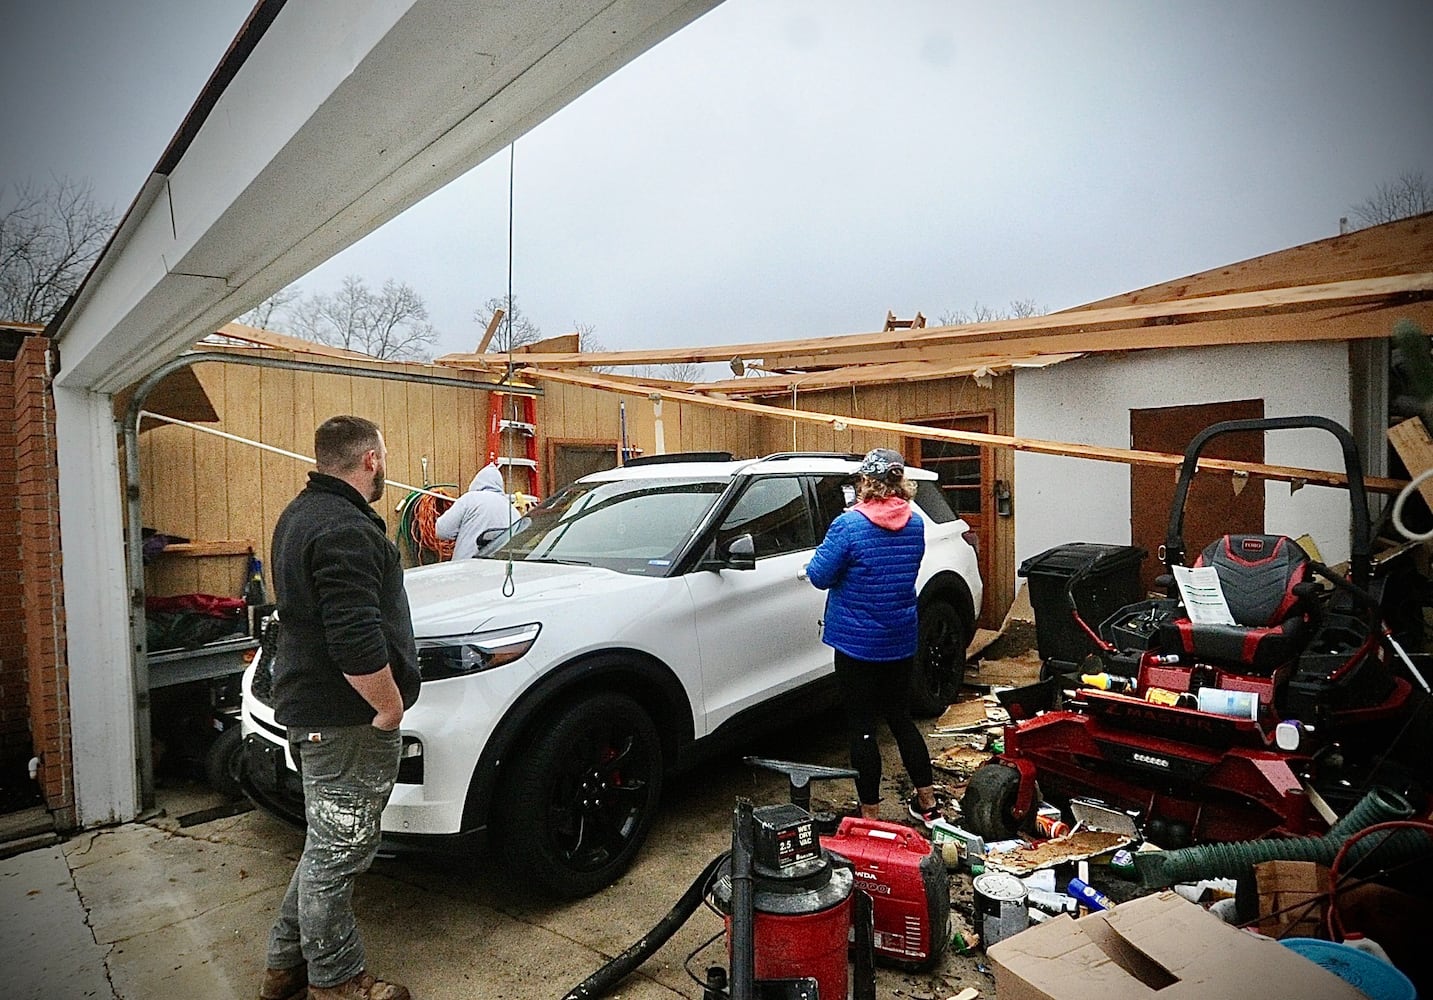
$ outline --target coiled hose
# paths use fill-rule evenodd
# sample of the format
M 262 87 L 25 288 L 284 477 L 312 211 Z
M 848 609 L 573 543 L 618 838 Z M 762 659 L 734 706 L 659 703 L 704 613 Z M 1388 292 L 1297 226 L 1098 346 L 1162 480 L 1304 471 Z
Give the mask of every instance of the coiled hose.
M 1255 863 L 1273 860 L 1313 861 L 1328 866 L 1353 834 L 1374 824 L 1412 817 L 1415 808 L 1404 797 L 1391 789 L 1375 787 L 1325 834 L 1318 837 L 1278 838 L 1194 846 L 1171 851 L 1135 854 L 1135 868 L 1144 886 L 1155 888 L 1206 878 L 1243 877 Z M 1380 855 L 1385 863 L 1395 863 L 1433 852 L 1433 837 L 1422 831 L 1409 829 L 1381 838 L 1365 838 L 1353 845 L 1347 856 L 1349 864 L 1354 864 L 1375 850 L 1387 852 Z
M 731 851 L 724 851 L 711 860 L 664 917 L 649 931 L 626 949 L 568 992 L 562 1000 L 587 1000 L 604 996 L 670 939 L 675 932 L 700 906 L 717 871 L 730 855 Z

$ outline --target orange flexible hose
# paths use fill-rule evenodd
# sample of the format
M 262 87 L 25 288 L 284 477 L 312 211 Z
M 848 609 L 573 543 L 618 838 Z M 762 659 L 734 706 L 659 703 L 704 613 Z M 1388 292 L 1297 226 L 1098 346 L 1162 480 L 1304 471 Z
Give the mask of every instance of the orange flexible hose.
M 413 502 L 412 514 L 410 522 L 410 535 L 421 549 L 436 553 L 441 561 L 451 560 L 456 540 L 445 540 L 438 538 L 436 531 L 436 522 L 438 517 L 451 506 L 452 500 L 444 501 L 427 494 L 421 494 Z

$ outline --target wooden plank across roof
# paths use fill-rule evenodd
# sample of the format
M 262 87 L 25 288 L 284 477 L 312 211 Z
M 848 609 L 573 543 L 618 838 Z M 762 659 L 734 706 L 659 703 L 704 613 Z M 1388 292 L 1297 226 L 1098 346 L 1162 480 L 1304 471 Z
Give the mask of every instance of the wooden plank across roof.
M 338 358 L 384 363 L 381 359 L 365 353 L 335 347 L 272 331 L 251 327 L 234 321 L 215 331 L 219 336 L 260 347 Z
M 1133 304 L 998 321 L 901 331 L 701 347 L 580 353 L 534 353 L 523 357 L 530 364 L 547 369 L 617 365 L 714 362 L 733 358 L 762 359 L 768 367 L 784 367 L 787 359 L 798 358 L 809 366 L 837 367 L 855 362 L 875 350 L 985 345 L 990 353 L 1007 353 L 1015 342 L 1064 337 L 1053 353 L 1081 352 L 1084 338 L 1092 344 L 1111 344 L 1110 339 L 1095 335 L 1219 319 L 1230 320 L 1339 308 L 1399 306 L 1433 299 L 1433 271 L 1251 291 L 1176 300 Z M 505 358 L 495 355 L 453 354 L 435 359 L 440 366 L 489 368 L 506 365 Z M 1142 346 L 1131 336 L 1127 343 L 1093 349 L 1119 350 Z
M 963 431 L 850 416 L 799 410 L 710 396 L 697 392 L 649 387 L 648 394 L 669 400 L 782 420 L 847 426 L 920 438 L 1127 464 L 1178 467 L 1183 460 L 1182 455 Z M 1314 485 L 1347 488 L 1347 477 L 1341 472 L 1207 458 L 1199 459 L 1198 470 L 1248 474 L 1268 480 L 1288 482 L 1297 486 Z M 602 376 L 567 371 L 524 368 L 517 372 L 524 378 L 582 386 L 629 394 L 635 390 L 630 382 L 618 382 Z M 1407 482 L 1380 477 L 1365 477 L 1365 487 L 1372 492 L 1397 493 Z

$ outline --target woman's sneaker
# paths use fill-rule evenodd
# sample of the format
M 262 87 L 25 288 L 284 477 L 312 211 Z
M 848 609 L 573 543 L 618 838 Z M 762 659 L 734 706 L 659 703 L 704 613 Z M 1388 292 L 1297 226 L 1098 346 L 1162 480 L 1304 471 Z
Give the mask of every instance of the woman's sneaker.
M 928 809 L 923 809 L 919 804 L 918 796 L 913 795 L 908 801 L 908 811 L 911 817 L 923 824 L 925 828 L 931 829 L 937 820 L 944 817 L 937 803 Z

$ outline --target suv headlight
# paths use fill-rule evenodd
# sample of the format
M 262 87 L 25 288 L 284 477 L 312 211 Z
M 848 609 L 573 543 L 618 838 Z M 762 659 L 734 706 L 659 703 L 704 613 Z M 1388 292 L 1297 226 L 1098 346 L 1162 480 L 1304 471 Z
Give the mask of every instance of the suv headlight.
M 541 630 L 539 622 L 477 633 L 471 635 L 420 641 L 418 652 L 418 661 L 422 680 L 430 680 L 466 675 L 495 668 L 519 659 L 531 648 Z

